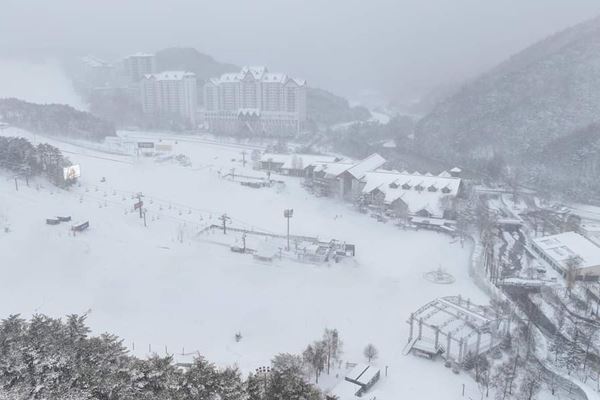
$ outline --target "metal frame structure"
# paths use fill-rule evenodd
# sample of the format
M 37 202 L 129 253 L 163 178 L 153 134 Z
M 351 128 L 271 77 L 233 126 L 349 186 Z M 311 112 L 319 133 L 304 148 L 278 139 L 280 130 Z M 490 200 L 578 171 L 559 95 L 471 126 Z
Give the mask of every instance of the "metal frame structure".
M 474 304 L 468 299 L 463 299 L 460 295 L 440 298 L 430 302 L 411 314 L 407 322 L 410 326 L 408 342 L 408 351 L 414 348 L 418 349 L 420 343 L 427 343 L 432 347 L 431 356 L 440 353 L 446 359 L 461 363 L 469 353 L 476 356 L 491 350 L 499 343 L 498 336 L 507 331 L 508 325 L 504 319 L 489 307 Z

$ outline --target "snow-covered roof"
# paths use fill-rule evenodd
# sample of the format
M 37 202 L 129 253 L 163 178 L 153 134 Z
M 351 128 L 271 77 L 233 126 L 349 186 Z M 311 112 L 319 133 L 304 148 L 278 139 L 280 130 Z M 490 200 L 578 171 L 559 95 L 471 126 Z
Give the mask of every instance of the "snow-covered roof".
M 281 168 L 286 169 L 296 169 L 300 166 L 300 168 L 305 168 L 309 166 L 324 163 L 332 163 L 340 159 L 335 156 L 307 154 L 286 154 L 264 153 L 261 157 L 260 162 L 271 162 L 283 164 Z
M 238 111 L 238 116 L 260 116 L 261 113 L 259 109 L 257 108 L 240 108 Z
M 592 267 L 600 268 L 600 248 L 586 237 L 574 232 L 566 232 L 555 235 L 547 236 L 533 239 L 534 244 L 564 269 L 566 269 L 566 263 L 568 259 L 575 257 L 580 260 L 579 269 L 594 268 Z
M 247 73 L 251 73 L 255 79 L 261 79 L 266 72 L 268 71 L 266 67 L 267 66 L 244 66 L 241 71 L 240 74 L 240 79 L 244 77 Z
M 434 342 L 430 340 L 426 339 L 421 339 L 415 341 L 412 347 L 414 349 L 416 349 L 430 354 L 434 354 L 438 352 L 443 348 L 439 345 L 436 347 Z
M 299 86 L 303 86 L 306 85 L 306 81 L 302 79 L 292 78 L 283 73 L 270 73 L 265 66 L 244 66 L 239 73 L 226 73 L 217 78 L 212 78 L 208 81 L 215 86 L 224 83 L 239 83 L 250 73 L 255 80 L 265 83 L 280 83 L 282 84 L 293 83 Z
M 463 171 L 460 168 L 456 167 L 452 168 L 450 171 L 450 172 L 459 173 Z
M 359 162 L 351 168 L 347 170 L 353 177 L 360 180 L 364 177 L 367 172 L 373 171 L 381 167 L 386 163 L 386 159 L 376 153 L 374 153 L 368 157 L 363 160 Z
M 487 307 L 475 304 L 459 296 L 450 296 L 439 298 L 422 307 L 411 316 L 416 321 L 422 320 L 430 326 L 439 327 L 441 333 L 447 335 L 449 332 L 454 340 L 467 339 L 476 335 L 478 331 L 483 332 L 489 332 L 489 326 L 499 318 Z M 432 337 L 423 335 L 422 339 L 431 341 Z M 445 344 L 442 340 L 439 345 L 443 346 Z
M 314 167 L 314 172 L 325 172 L 326 176 L 335 178 L 356 164 L 352 162 L 347 162 L 341 161 L 343 162 L 319 162 L 315 163 Z
M 137 53 L 129 55 L 128 57 L 154 57 L 154 54 L 149 53 L 137 52 Z
M 153 74 L 147 74 L 143 76 L 147 79 L 154 79 L 158 81 L 177 80 L 181 80 L 187 77 L 195 77 L 195 74 L 191 72 L 181 71 L 164 71 L 159 73 Z
M 408 206 L 409 212 L 414 213 L 424 210 L 437 217 L 442 217 L 444 211 L 441 206 L 441 199 L 445 197 L 453 197 L 457 195 L 461 184 L 461 179 L 449 176 L 435 176 L 431 174 L 421 175 L 411 174 L 405 171 L 401 172 L 382 170 L 375 170 L 377 171 L 367 172 L 362 180 L 366 183 L 362 190 L 362 194 L 369 194 L 376 190 L 385 194 L 385 203 L 390 204 L 400 199 Z
M 267 73 L 263 75 L 262 80 L 262 81 L 267 83 L 272 82 L 276 82 L 283 83 L 286 81 L 287 77 L 285 74 L 281 73 Z
M 110 65 L 109 63 L 99 58 L 92 55 L 88 55 L 81 58 L 82 63 L 83 63 L 89 67 L 95 68 L 102 67 L 109 67 Z
M 346 376 L 346 380 L 358 383 L 360 385 L 365 386 L 372 382 L 375 377 L 380 373 L 379 369 L 370 365 L 364 364 L 357 364 Z

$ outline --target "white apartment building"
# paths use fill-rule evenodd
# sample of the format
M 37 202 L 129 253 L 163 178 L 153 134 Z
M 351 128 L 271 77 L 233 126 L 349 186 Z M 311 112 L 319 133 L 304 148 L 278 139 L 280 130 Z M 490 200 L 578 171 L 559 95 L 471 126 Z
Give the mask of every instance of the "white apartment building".
M 140 84 L 142 108 L 144 113 L 165 116 L 176 116 L 181 117 L 193 125 L 196 125 L 197 99 L 197 85 L 195 73 L 180 71 L 165 71 L 157 74 L 148 74 L 144 76 Z
M 238 73 L 227 73 L 218 78 L 211 79 L 204 85 L 204 119 L 210 130 L 214 132 L 231 133 L 246 131 L 253 134 L 259 134 L 285 136 L 297 134 L 302 129 L 307 118 L 306 103 L 306 81 L 289 77 L 282 73 L 270 73 L 265 66 L 259 67 L 245 67 Z
M 154 54 L 140 53 L 136 53 L 125 58 L 123 61 L 124 72 L 131 83 L 137 83 L 141 81 L 145 75 L 154 73 L 156 69 L 155 57 Z

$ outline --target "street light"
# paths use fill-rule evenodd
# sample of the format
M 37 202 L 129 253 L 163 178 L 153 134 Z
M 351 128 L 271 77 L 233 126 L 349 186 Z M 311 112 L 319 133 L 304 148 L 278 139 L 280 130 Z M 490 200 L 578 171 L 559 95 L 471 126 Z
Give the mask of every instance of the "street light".
M 284 218 L 288 219 L 287 220 L 287 246 L 286 250 L 289 251 L 290 249 L 290 220 L 293 216 L 293 209 L 285 209 L 284 212 Z

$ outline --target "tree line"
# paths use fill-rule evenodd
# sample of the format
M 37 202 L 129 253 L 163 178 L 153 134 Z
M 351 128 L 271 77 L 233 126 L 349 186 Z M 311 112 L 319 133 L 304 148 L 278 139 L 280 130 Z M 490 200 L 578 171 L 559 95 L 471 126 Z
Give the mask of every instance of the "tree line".
M 116 131 L 114 125 L 87 112 L 77 110 L 67 105 L 57 104 L 35 104 L 12 98 L 0 99 L 0 120 L 17 127 L 33 132 L 43 134 L 74 137 L 73 138 L 99 141 L 108 136 L 114 136 Z
M 321 392 L 305 380 L 305 363 L 301 356 L 286 354 L 275 355 L 270 367 L 249 375 L 245 380 L 237 366 L 219 368 L 198 354 L 190 364 L 176 365 L 172 356 L 153 355 L 147 359 L 141 359 L 131 355 L 117 336 L 107 333 L 92 337 L 84 315 L 69 315 L 64 320 L 36 314 L 28 321 L 17 315 L 12 315 L 0 322 L 0 399 L 60 399 L 79 400 L 88 399 L 111 400 L 184 400 L 320 400 Z
M 58 186 L 66 186 L 74 181 L 65 181 L 63 177 L 63 168 L 72 165 L 69 159 L 65 157 L 59 149 L 46 143 L 34 145 L 25 138 L 15 137 L 4 137 L 0 136 L 0 169 L 4 169 L 10 171 L 27 180 L 31 177 L 38 176 L 43 176 L 53 183 Z

